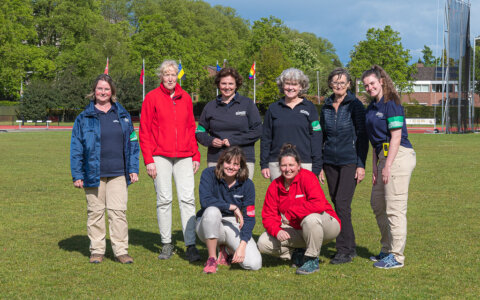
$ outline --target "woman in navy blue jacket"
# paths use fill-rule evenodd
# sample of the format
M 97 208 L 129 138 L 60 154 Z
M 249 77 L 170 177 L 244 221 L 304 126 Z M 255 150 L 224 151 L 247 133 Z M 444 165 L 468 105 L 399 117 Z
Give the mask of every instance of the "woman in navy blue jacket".
M 133 127 L 129 113 L 116 101 L 116 88 L 110 75 L 102 74 L 95 81 L 92 87 L 92 92 L 86 96 L 92 100 L 82 113 L 76 118 L 72 132 L 70 154 L 71 171 L 74 186 L 78 188 L 84 188 L 87 201 L 87 230 L 90 241 L 90 263 L 101 263 L 104 257 L 106 245 L 105 210 L 108 211 L 110 237 L 114 254 L 117 260 L 122 263 L 133 263 L 133 259 L 128 254 L 128 224 L 126 218 L 126 213 L 128 196 L 127 185 L 138 181 L 139 159 L 138 161 L 139 150 L 138 139 Z
M 242 268 L 252 270 L 257 270 L 261 268 L 262 261 L 260 253 L 252 236 L 252 231 L 255 225 L 255 190 L 253 182 L 249 179 L 245 156 L 241 148 L 236 145 L 228 148 L 221 154 L 215 167 L 206 168 L 201 175 L 199 191 L 201 209 L 197 214 L 197 220 L 196 231 L 198 236 L 207 246 L 209 256 L 204 269 L 204 273 L 216 273 L 218 264 L 225 265 L 232 263 L 239 263 Z M 219 254 L 217 259 L 217 245 L 219 249 Z
M 365 163 L 368 150 L 368 140 L 365 127 L 365 110 L 363 104 L 349 91 L 351 79 L 349 74 L 344 68 L 336 68 L 328 75 L 328 84 L 334 93 L 326 99 L 320 115 L 320 120 L 323 131 L 323 168 L 320 175 L 320 181 L 324 184 L 324 175 L 326 175 L 331 199 L 335 207 L 336 212 L 342 223 L 342 229 L 336 240 L 337 253 L 329 263 L 334 264 L 350 263 L 356 255 L 355 237 L 351 219 L 351 205 L 356 185 L 364 179 L 365 173 Z

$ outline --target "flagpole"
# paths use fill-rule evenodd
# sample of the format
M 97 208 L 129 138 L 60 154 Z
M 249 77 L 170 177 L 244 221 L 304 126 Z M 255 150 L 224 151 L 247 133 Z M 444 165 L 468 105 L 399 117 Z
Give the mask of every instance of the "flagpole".
M 254 60 L 254 103 L 256 103 L 256 64 Z
M 216 92 L 216 96 L 218 96 L 218 87 L 217 85 Z M 218 63 L 218 59 L 216 62 L 216 71 L 217 69 Z M 215 72 L 218 73 L 218 71 Z
M 143 95 L 142 102 L 144 101 L 145 97 L 145 61 L 143 58 L 142 63 L 142 69 L 144 73 L 143 78 L 143 85 L 142 83 Z

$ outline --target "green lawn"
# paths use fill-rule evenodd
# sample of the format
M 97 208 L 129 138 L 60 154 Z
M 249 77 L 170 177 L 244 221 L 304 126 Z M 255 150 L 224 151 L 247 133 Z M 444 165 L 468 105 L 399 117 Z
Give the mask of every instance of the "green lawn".
M 343 298 L 477 298 L 480 294 L 480 220 L 479 216 L 480 206 L 480 135 L 410 135 L 417 154 L 417 165 L 411 181 L 408 217 L 409 224 L 405 268 L 390 270 L 374 269 L 368 257 L 379 252 L 379 233 L 369 204 L 370 180 L 363 182 L 357 189 L 353 205 L 353 222 L 356 232 L 359 256 L 351 264 L 336 266 L 328 264 L 330 255 L 334 252 L 334 244 L 330 243 L 322 249 L 320 271 L 310 276 L 298 276 L 288 265 L 275 258 L 264 256 L 264 267 L 258 272 L 244 271 L 237 267 L 220 267 L 216 275 L 202 275 L 203 262 L 207 255 L 203 244 L 198 245 L 203 258 L 201 263 L 189 264 L 184 258 L 184 248 L 178 206 L 174 198 L 174 236 L 178 254 L 168 261 L 159 261 L 157 257 L 160 243 L 155 210 L 155 194 L 153 184 L 142 165 L 139 182 L 130 187 L 128 216 L 130 237 L 130 253 L 135 259 L 134 265 L 122 265 L 113 261 L 113 256 L 109 243 L 106 261 L 99 265 L 88 264 L 88 239 L 86 235 L 86 205 L 83 191 L 73 188 L 69 167 L 69 150 L 70 132 L 43 132 L 0 133 L 0 298 L 238 298 Z M 260 216 L 264 195 L 269 182 L 261 177 L 257 167 L 254 180 L 257 193 L 257 216 Z M 264 231 L 259 217 L 254 232 L 256 239 Z M 368 161 L 367 178 L 371 178 L 371 167 Z M 195 178 L 198 186 L 199 172 Z M 201 163 L 205 167 L 205 155 Z

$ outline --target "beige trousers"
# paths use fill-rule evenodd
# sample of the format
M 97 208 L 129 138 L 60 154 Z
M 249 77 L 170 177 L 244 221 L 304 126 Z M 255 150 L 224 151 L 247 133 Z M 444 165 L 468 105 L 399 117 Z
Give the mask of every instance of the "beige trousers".
M 279 163 L 277 162 L 269 162 L 270 178 L 271 182 L 282 175 L 280 170 Z M 312 170 L 312 163 L 301 163 L 301 167 L 310 171 Z
M 91 254 L 105 254 L 106 246 L 106 232 L 105 213 L 107 209 L 109 224 L 109 230 L 112 247 L 115 256 L 117 257 L 124 254 L 128 254 L 128 223 L 126 217 L 128 194 L 126 179 L 123 175 L 116 177 L 101 177 L 99 187 L 95 187 L 85 188 L 87 204 L 87 231 L 90 242 L 90 250 Z
M 407 229 L 407 209 L 408 191 L 411 175 L 416 164 L 416 155 L 413 149 L 400 146 L 396 156 L 391 167 L 391 172 L 389 180 L 387 184 L 383 184 L 382 177 L 382 171 L 385 165 L 386 157 L 385 158 L 382 151 L 378 158 L 377 171 L 378 176 L 376 184 L 372 187 L 371 204 L 381 235 L 382 252 L 394 254 L 397 261 L 403 264 L 405 259 L 404 252 L 406 243 Z
M 340 232 L 340 224 L 335 218 L 324 212 L 320 214 L 316 213 L 311 214 L 305 217 L 301 223 L 302 230 L 297 230 L 287 225 L 282 225 L 282 229 L 289 233 L 290 239 L 281 242 L 276 238 L 265 232 L 261 235 L 257 243 L 259 249 L 261 253 L 269 254 L 287 260 L 291 259 L 291 255 L 295 248 L 306 248 L 305 255 L 311 257 L 317 257 L 319 256 L 322 244 L 324 244 L 336 238 Z

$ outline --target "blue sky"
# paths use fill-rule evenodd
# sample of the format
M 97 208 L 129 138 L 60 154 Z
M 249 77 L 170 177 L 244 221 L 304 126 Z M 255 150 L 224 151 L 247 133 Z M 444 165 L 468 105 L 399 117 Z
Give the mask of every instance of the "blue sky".
M 204 0 L 213 6 L 218 4 L 234 8 L 241 17 L 251 22 L 272 15 L 281 19 L 288 27 L 303 32 L 311 32 L 320 37 L 328 39 L 334 46 L 341 61 L 345 64 L 349 62 L 349 53 L 358 42 L 365 39 L 366 31 L 371 27 L 380 28 L 389 25 L 400 34 L 404 48 L 409 49 L 412 57 L 412 62 L 416 62 L 422 55 L 421 51 L 424 45 L 429 46 L 439 56 L 443 43 L 443 32 L 445 0 L 339 0 L 333 1 L 323 0 Z M 480 19 L 476 13 L 480 11 L 480 0 L 471 1 L 470 34 L 472 38 L 480 35 Z M 437 16 L 438 18 L 438 35 L 437 32 Z

